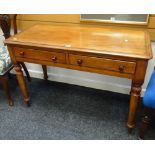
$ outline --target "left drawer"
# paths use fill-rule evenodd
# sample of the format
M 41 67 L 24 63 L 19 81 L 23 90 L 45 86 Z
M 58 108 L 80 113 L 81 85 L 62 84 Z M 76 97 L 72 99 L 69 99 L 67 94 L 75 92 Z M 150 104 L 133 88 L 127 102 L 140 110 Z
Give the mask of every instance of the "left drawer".
M 14 48 L 15 56 L 17 59 L 20 58 L 34 59 L 36 60 L 49 61 L 55 63 L 64 63 L 62 64 L 66 63 L 66 58 L 65 53 L 50 51 L 46 51 L 34 49 L 28 49 L 16 47 Z

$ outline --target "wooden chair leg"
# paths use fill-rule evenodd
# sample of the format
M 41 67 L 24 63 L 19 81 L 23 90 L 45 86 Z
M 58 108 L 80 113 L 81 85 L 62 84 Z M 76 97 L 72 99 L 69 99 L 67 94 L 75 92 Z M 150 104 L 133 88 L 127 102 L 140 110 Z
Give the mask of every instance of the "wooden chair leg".
M 30 83 L 31 82 L 31 78 L 25 64 L 22 62 L 20 63 L 21 65 L 24 70 L 25 73 L 27 77 L 27 79 Z
M 146 133 L 151 119 L 152 115 L 152 109 L 148 108 L 145 108 L 144 111 L 144 113 L 140 127 L 140 130 L 139 135 L 140 139 L 144 139 L 145 133 Z
M 47 80 L 48 79 L 47 70 L 47 66 L 46 65 L 42 65 L 43 72 L 44 76 L 44 80 Z
M 1 78 L 3 87 L 6 93 L 9 103 L 10 106 L 13 106 L 14 105 L 12 97 L 10 91 L 9 87 L 8 80 L 7 76 L 2 76 Z

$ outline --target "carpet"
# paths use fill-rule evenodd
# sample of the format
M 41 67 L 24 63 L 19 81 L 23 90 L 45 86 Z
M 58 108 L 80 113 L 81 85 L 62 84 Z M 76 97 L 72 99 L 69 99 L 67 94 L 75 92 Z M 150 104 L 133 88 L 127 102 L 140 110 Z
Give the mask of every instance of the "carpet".
M 79 86 L 49 81 L 45 81 L 41 79 L 32 78 L 32 82 L 28 84 L 30 94 L 31 102 L 31 107 L 26 107 L 24 104 L 16 79 L 16 77 L 12 75 L 12 77 L 9 81 L 15 106 L 9 108 L 7 99 L 1 85 L 0 86 L 0 139 L 17 140 L 23 139 L 26 140 L 134 140 L 138 139 L 139 126 L 141 118 L 142 110 L 142 106 L 139 106 L 136 121 L 136 126 L 132 133 L 133 134 L 128 134 L 126 126 L 127 117 L 128 113 L 128 108 L 130 96 L 122 94 Z M 146 139 L 155 139 L 155 128 L 152 126 L 149 130 L 146 136 Z

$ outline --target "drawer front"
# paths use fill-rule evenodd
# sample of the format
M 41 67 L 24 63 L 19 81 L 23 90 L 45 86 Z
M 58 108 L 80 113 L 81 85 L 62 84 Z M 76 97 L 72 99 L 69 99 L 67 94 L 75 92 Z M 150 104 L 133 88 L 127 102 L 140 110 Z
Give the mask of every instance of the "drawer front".
M 69 54 L 69 61 L 71 65 L 77 65 L 83 67 L 81 66 L 87 67 L 101 69 L 114 71 L 122 73 L 126 73 L 133 74 L 135 71 L 136 63 L 134 62 L 130 62 L 118 60 L 114 60 L 110 59 L 102 58 L 95 57 L 83 56 L 71 54 Z
M 46 51 L 39 50 L 33 49 L 29 49 L 17 48 L 18 47 L 14 48 L 16 58 L 18 59 L 18 57 L 23 58 L 33 59 L 45 61 L 49 61 L 55 63 L 66 63 L 66 60 L 65 53 L 56 52 Z

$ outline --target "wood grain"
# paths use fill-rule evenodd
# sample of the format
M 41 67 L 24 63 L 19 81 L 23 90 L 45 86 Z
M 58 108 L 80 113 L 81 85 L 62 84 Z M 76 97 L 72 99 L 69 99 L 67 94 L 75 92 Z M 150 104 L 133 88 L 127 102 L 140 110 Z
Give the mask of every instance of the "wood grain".
M 55 63 L 66 63 L 66 55 L 64 53 L 58 52 L 44 51 L 40 50 L 30 49 L 18 48 L 16 47 L 14 48 L 15 52 L 16 53 L 14 53 L 16 57 L 29 58 L 37 59 L 41 60 L 48 61 Z
M 135 72 L 135 68 L 136 64 L 135 62 L 130 62 L 117 60 L 107 59 L 97 57 L 83 56 L 70 54 L 69 57 L 70 64 L 75 65 L 88 67 L 102 69 L 116 71 L 122 73 L 131 73 L 131 74 Z
M 112 55 L 124 56 L 140 58 L 145 59 L 149 59 L 153 56 L 151 52 L 146 50 L 146 45 L 148 41 L 148 40 L 144 39 L 146 38 L 146 30 L 140 29 L 142 30 L 132 29 L 127 29 L 108 27 L 103 27 L 83 26 L 79 25 L 73 26 L 59 25 L 55 26 L 51 25 L 35 25 L 27 30 L 12 37 L 6 40 L 5 43 L 10 44 L 22 44 L 29 46 L 38 46 L 38 44 L 43 47 L 50 48 L 62 49 L 71 50 L 78 50 L 86 52 L 92 52 L 94 53 L 99 51 L 100 53 Z

